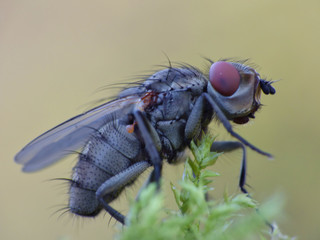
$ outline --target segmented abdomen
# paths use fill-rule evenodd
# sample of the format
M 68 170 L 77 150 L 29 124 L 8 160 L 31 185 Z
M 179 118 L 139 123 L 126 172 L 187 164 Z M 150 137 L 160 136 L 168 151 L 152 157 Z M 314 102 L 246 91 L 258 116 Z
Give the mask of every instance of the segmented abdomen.
M 101 207 L 96 197 L 96 191 L 104 182 L 113 176 L 126 169 L 136 161 L 137 161 L 141 148 L 141 144 L 134 133 L 129 133 L 126 128 L 126 125 L 120 122 L 120 120 L 112 120 L 97 131 L 95 133 L 87 143 L 79 157 L 79 160 L 73 170 L 72 181 L 70 189 L 70 196 L 69 205 L 71 212 L 79 215 L 88 216 L 94 216 L 99 213 Z M 109 194 L 105 197 L 106 203 L 110 202 L 118 196 L 122 190 L 121 188 L 115 192 Z

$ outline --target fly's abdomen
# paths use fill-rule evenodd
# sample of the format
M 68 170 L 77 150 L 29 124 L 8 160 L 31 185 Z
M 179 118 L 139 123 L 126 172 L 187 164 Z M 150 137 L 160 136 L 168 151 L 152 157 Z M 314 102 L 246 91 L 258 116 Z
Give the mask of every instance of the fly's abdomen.
M 86 145 L 79 157 L 79 160 L 73 170 L 72 183 L 70 189 L 70 196 L 69 205 L 71 212 L 79 215 L 88 216 L 95 216 L 102 209 L 96 197 L 96 191 L 101 185 L 103 183 L 113 176 L 128 168 L 133 163 L 137 160 L 141 148 L 139 140 L 136 137 L 134 133 L 129 133 L 126 129 L 126 125 L 119 123 L 119 119 L 108 123 L 96 132 Z M 122 189 L 120 189 L 105 196 L 105 201 L 109 203 L 119 195 Z

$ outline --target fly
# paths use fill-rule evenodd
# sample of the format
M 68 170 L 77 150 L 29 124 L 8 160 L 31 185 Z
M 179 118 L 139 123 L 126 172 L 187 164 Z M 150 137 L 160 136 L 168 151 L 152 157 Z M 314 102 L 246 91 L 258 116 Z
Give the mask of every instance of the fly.
M 37 137 L 23 148 L 15 157 L 16 162 L 23 165 L 23 172 L 33 172 L 44 168 L 58 161 L 66 156 L 68 152 L 82 149 L 73 171 L 70 187 L 69 209 L 72 213 L 83 216 L 96 216 L 103 208 L 118 221 L 124 224 L 125 217 L 108 204 L 117 198 L 123 189 L 133 183 L 137 177 L 149 167 L 153 168 L 148 181 L 159 183 L 161 176 L 163 159 L 170 163 L 175 163 L 180 155 L 189 145 L 191 141 L 200 138 L 202 131 L 206 132 L 209 123 L 214 119 L 219 120 L 227 130 L 237 141 L 215 142 L 210 149 L 214 151 L 230 151 L 241 148 L 243 152 L 242 163 L 240 175 L 239 186 L 242 192 L 247 193 L 245 188 L 246 172 L 246 146 L 265 156 L 271 157 L 271 155 L 254 146 L 234 131 L 230 121 L 240 125 L 249 121 L 260 107 L 261 90 L 264 94 L 275 94 L 275 89 L 271 86 L 272 82 L 261 79 L 259 74 L 251 67 L 242 62 L 219 61 L 215 62 L 210 61 L 211 66 L 208 72 L 204 73 L 191 65 L 172 66 L 154 73 L 135 86 L 123 90 L 116 99 L 101 105 L 66 121 Z

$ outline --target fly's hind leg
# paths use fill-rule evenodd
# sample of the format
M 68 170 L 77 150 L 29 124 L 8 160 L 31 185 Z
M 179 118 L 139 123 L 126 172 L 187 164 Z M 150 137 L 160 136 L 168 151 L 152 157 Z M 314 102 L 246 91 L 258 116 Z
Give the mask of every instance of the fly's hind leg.
M 245 188 L 246 182 L 246 173 L 247 169 L 246 154 L 246 149 L 243 143 L 236 141 L 216 141 L 218 142 L 214 142 L 211 147 L 211 151 L 220 152 L 228 152 L 242 148 L 242 162 L 240 172 L 239 183 L 239 187 L 240 189 L 243 193 L 248 194 L 248 192 Z
M 123 224 L 125 223 L 125 219 L 124 215 L 123 215 L 113 208 L 104 200 L 104 197 L 111 193 L 116 192 L 123 189 L 124 187 L 132 182 L 147 169 L 150 165 L 148 162 L 144 161 L 142 162 L 138 162 L 132 165 L 125 170 L 115 175 L 107 180 L 100 186 L 96 192 L 96 195 L 105 210 L 113 217 L 118 221 Z

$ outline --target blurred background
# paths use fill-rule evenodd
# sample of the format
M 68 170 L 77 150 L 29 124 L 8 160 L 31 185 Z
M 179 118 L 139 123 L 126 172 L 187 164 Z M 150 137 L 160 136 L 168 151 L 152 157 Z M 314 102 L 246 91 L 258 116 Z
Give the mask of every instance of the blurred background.
M 110 239 L 120 227 L 106 214 L 100 214 L 96 219 L 84 219 L 61 213 L 60 209 L 66 206 L 68 198 L 66 185 L 58 181 L 49 181 L 54 178 L 69 177 L 76 158 L 72 156 L 44 170 L 30 174 L 21 173 L 21 166 L 14 163 L 13 157 L 23 146 L 43 132 L 69 118 L 94 106 L 91 101 L 117 94 L 117 89 L 95 91 L 108 84 L 130 81 L 136 75 L 155 69 L 155 65 L 167 63 L 165 53 L 172 61 L 185 62 L 201 68 L 206 64 L 203 56 L 216 60 L 229 57 L 248 58 L 257 65 L 259 73 L 268 79 L 282 80 L 274 84 L 278 94 L 271 96 L 262 96 L 263 108 L 251 123 L 236 128 L 237 132 L 260 148 L 273 154 L 275 158 L 271 161 L 249 150 L 248 182 L 254 198 L 262 203 L 279 192 L 285 196 L 286 203 L 277 221 L 283 233 L 303 239 L 320 239 L 319 217 L 320 211 L 319 173 L 320 167 L 319 155 L 320 117 L 319 103 L 320 1 L 254 1 L 250 0 L 236 1 L 163 1 L 101 1 L 49 0 L 45 1 L 1 0 L 0 5 L 0 156 L 1 160 L 0 177 L 0 239 Z M 222 157 L 215 167 L 222 176 L 216 184 L 220 192 L 238 193 L 237 187 L 241 152 Z M 143 181 L 143 176 L 134 187 L 130 189 L 112 205 L 123 212 L 127 211 L 128 199 L 132 198 Z M 165 185 L 180 178 L 184 165 L 165 167 Z M 225 140 L 231 137 L 219 128 L 219 138 Z M 173 195 L 166 187 L 166 197 L 169 202 Z M 214 125 L 210 128 L 215 135 L 216 129 Z

